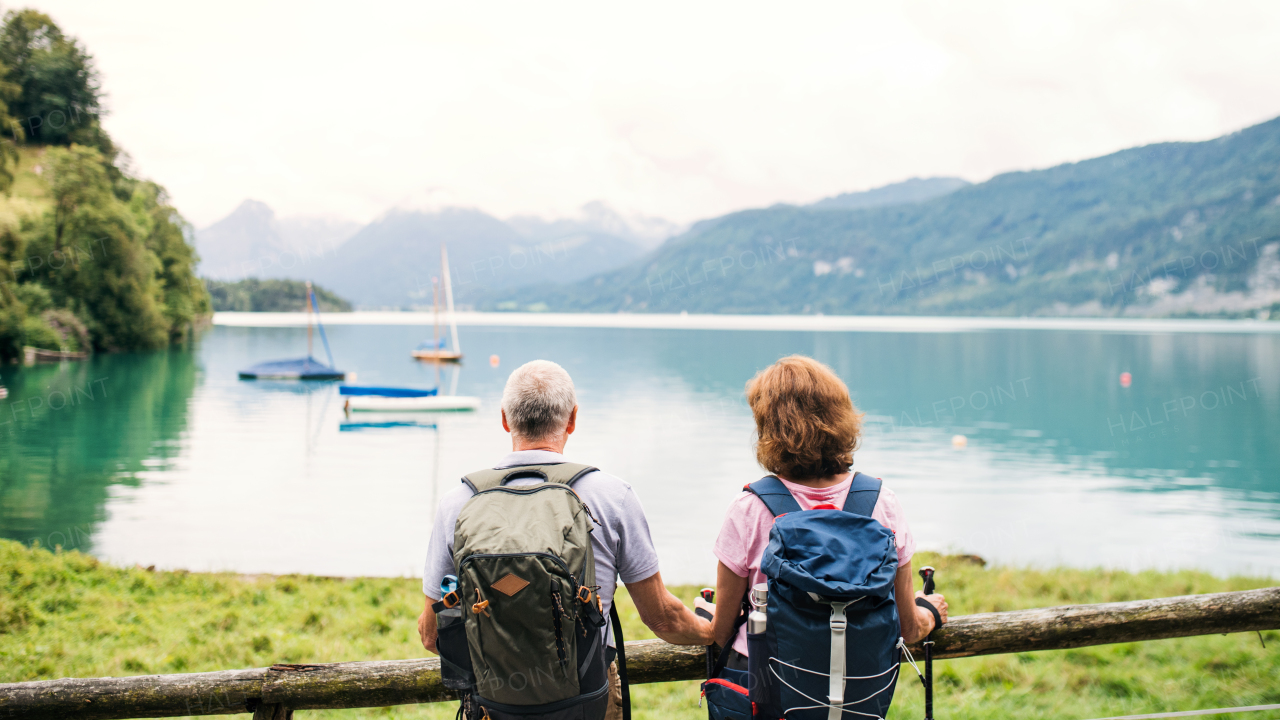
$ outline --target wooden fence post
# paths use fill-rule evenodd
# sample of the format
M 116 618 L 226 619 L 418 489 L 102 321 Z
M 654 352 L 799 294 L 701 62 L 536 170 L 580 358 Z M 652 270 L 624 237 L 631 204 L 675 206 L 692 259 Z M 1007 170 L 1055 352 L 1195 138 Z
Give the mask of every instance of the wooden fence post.
M 259 704 L 255 710 L 253 716 L 253 720 L 292 720 L 293 716 L 293 710 L 288 708 L 281 704 Z

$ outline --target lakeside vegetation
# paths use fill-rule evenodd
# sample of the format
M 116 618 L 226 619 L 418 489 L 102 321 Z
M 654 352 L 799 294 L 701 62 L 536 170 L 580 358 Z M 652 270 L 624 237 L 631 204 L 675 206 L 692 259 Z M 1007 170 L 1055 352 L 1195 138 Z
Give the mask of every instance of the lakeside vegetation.
M 248 576 L 231 573 L 158 572 L 139 568 L 117 568 L 76 551 L 56 552 L 0 540 L 0 682 L 204 671 L 265 666 L 278 662 L 324 662 L 422 657 L 415 621 L 423 606 L 419 580 L 412 578 L 328 578 L 309 576 Z M 943 661 L 935 663 L 938 716 L 949 718 L 1090 717 L 1280 702 L 1280 632 L 1271 631 Z M 940 587 L 956 615 L 1068 604 L 1106 602 L 1264 587 L 1275 583 L 1267 578 L 1216 578 L 1200 571 L 1130 573 L 1106 570 L 983 568 L 965 557 L 920 553 L 919 562 L 937 566 Z M 698 682 L 676 682 L 632 687 L 635 718 L 705 718 L 706 709 L 698 709 Z M 454 718 L 454 705 L 443 704 L 304 713 L 314 718 Z M 922 717 L 921 686 L 904 665 L 890 719 Z M 623 591 L 619 604 L 628 640 L 651 638 Z M 698 588 L 681 587 L 676 593 L 690 605 Z
M 196 321 L 211 311 L 207 291 L 194 275 L 197 258 L 190 240 L 192 229 L 172 205 L 164 187 L 132 174 L 127 160 L 100 125 L 102 93 L 93 59 L 75 38 L 65 35 L 47 15 L 31 10 L 9 11 L 0 30 L 0 211 L 0 363 L 20 357 L 24 344 L 51 349 L 115 351 L 158 348 L 185 337 Z
M 297 280 L 249 278 L 234 282 L 205 279 L 205 285 L 210 295 L 213 311 L 262 312 L 295 312 L 308 310 L 306 282 Z M 316 299 L 320 312 L 349 312 L 353 309 L 351 303 L 329 290 L 313 284 Z

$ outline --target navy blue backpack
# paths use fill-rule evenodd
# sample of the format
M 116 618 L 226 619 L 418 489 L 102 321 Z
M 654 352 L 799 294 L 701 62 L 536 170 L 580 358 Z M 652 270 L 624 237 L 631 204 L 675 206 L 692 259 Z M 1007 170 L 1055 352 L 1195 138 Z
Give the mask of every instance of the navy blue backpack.
M 745 488 L 759 497 L 776 518 L 760 567 L 768 579 L 767 632 L 748 635 L 750 671 L 725 668 L 727 646 L 703 688 L 711 720 L 832 720 L 885 717 L 892 700 L 901 658 L 901 630 L 893 591 L 898 565 L 895 535 L 871 516 L 881 489 L 881 481 L 857 472 L 843 508 L 803 510 L 779 479 L 770 475 Z

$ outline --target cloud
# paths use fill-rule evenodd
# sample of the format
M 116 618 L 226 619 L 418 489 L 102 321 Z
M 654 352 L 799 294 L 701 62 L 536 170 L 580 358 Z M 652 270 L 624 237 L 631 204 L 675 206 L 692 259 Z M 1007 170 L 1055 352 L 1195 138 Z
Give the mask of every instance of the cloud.
M 283 215 L 332 213 L 363 221 L 414 199 L 446 197 L 497 214 L 571 214 L 586 202 L 601 199 L 622 211 L 687 221 L 749 206 L 808 201 L 916 176 L 955 175 L 978 181 L 1005 170 L 1050 166 L 1154 141 L 1213 137 L 1280 114 L 1280 5 L 1267 1 L 1221 4 L 1202 2 L 916 2 L 890 7 L 867 3 L 641 5 L 492 3 L 265 3 L 236 0 L 202 5 L 123 0 L 110 4 L 71 0 L 38 3 L 98 57 L 112 112 L 106 125 L 144 173 L 169 187 L 180 209 L 199 226 L 210 223 L 248 197 L 261 198 Z

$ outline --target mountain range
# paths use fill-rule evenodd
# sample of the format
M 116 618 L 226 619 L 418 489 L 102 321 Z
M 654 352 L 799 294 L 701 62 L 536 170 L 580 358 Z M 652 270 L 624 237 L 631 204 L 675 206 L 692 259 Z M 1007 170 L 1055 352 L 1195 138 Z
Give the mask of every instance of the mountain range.
M 651 218 L 628 220 L 599 202 L 584 207 L 578 217 L 555 220 L 519 216 L 502 220 L 478 210 L 394 211 L 361 228 L 332 220 L 275 220 L 267 206 L 248 200 L 227 218 L 198 233 L 203 275 L 229 280 L 249 275 L 314 279 L 362 308 L 430 307 L 441 242 L 448 241 L 455 297 L 464 308 L 525 311 L 1142 316 L 1280 316 L 1280 118 L 1212 140 L 1153 144 L 1041 170 L 1009 172 L 974 185 L 957 178 L 920 178 L 799 206 L 782 204 L 698 221 L 680 232 L 675 224 Z
M 1279 118 L 1210 141 L 1157 143 L 1041 170 L 1012 172 L 917 201 L 858 208 L 846 195 L 804 207 L 787 205 L 738 212 L 697 224 L 641 259 L 577 283 L 530 286 L 493 298 L 483 308 L 611 312 L 654 312 L 1143 316 L 1238 317 L 1280 315 L 1280 124 Z
M 503 220 L 476 209 L 449 207 L 431 211 L 393 210 L 365 226 L 322 218 L 278 218 L 267 204 L 247 199 L 228 216 L 195 234 L 202 276 L 222 282 L 248 278 L 311 279 L 364 308 L 419 309 L 433 304 L 433 278 L 440 276 L 440 245 L 447 242 L 455 296 L 460 305 L 470 305 L 521 285 L 543 282 L 549 277 L 570 283 L 618 267 L 639 257 L 681 229 L 673 223 L 656 218 L 626 218 L 599 202 L 584 206 L 577 217 L 548 220 L 523 215 Z
M 300 275 L 294 278 L 310 260 L 333 252 L 361 228 L 357 222 L 310 217 L 278 219 L 270 207 L 260 201 L 246 200 L 226 217 L 196 233 L 196 247 L 201 259 L 199 269 L 201 276 L 222 281 L 232 281 L 249 277 L 302 279 Z
M 487 305 L 520 287 L 548 282 L 571 283 L 625 266 L 652 251 L 683 229 L 678 224 L 655 217 L 625 217 L 599 201 L 584 205 L 575 217 L 549 219 L 519 215 L 503 220 L 473 208 L 448 207 L 431 211 L 393 210 L 365 226 L 339 220 L 311 217 L 277 218 L 269 205 L 248 199 L 226 217 L 196 233 L 201 275 L 214 281 L 234 281 L 247 278 L 313 280 L 363 308 L 418 309 L 432 305 L 433 277 L 439 277 L 441 242 L 447 242 L 456 301 L 463 306 Z M 869 191 L 844 194 L 818 202 L 816 206 L 863 207 L 920 200 L 942 195 L 968 183 L 952 177 L 909 180 Z M 699 222 L 694 228 L 706 228 L 712 220 Z

